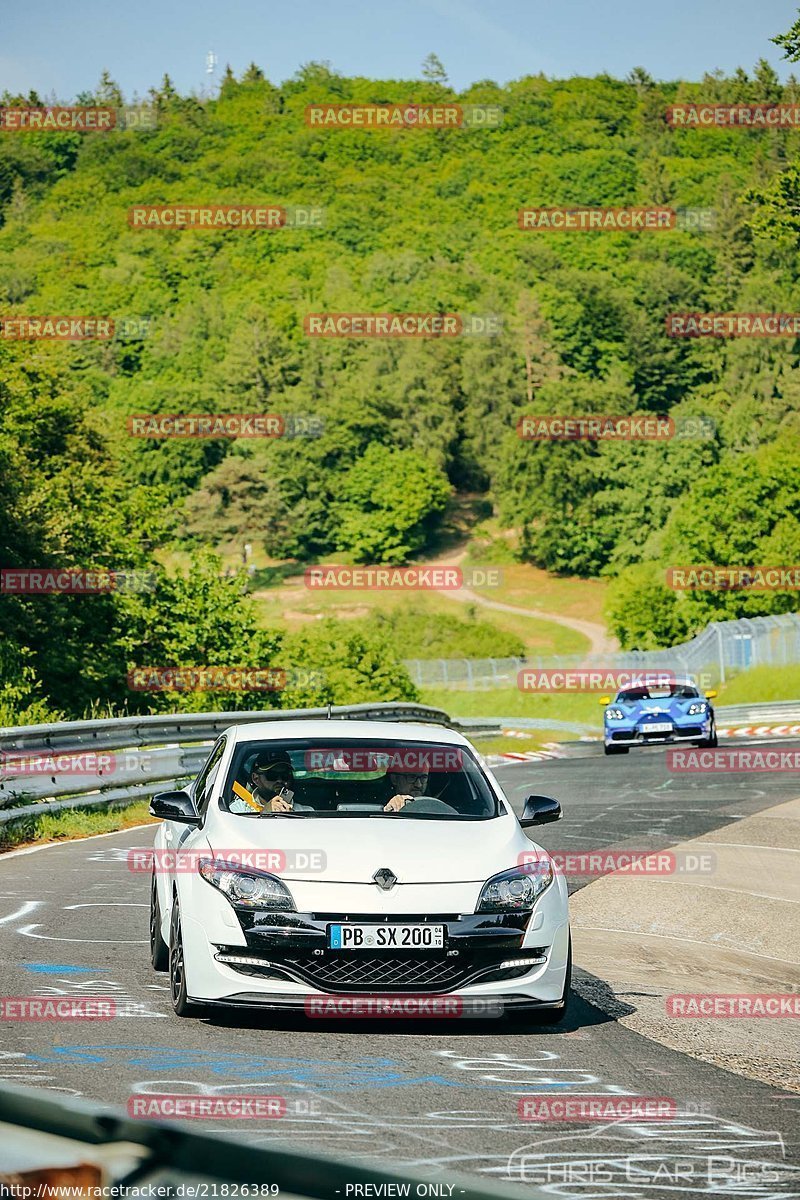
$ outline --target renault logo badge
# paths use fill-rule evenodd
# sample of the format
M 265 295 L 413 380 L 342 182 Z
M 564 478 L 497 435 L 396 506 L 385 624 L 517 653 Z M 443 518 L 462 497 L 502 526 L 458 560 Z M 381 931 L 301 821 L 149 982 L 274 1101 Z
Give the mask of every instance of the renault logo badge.
M 387 891 L 392 889 L 397 882 L 397 878 L 391 870 L 387 868 L 381 868 L 373 875 L 372 879 L 380 889 Z

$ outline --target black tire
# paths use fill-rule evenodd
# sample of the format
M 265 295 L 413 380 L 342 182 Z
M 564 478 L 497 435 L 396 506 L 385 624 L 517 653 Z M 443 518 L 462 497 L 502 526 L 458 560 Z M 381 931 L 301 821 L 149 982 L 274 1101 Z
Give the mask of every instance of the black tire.
M 170 995 L 173 1010 L 178 1017 L 198 1017 L 202 1011 L 199 1006 L 189 1000 L 186 985 L 186 977 L 179 909 L 176 895 L 173 902 L 170 930 L 169 963 Z
M 518 1022 L 527 1024 L 536 1027 L 553 1026 L 562 1023 L 568 1015 L 571 993 L 572 957 L 572 946 L 570 933 L 569 941 L 567 965 L 564 987 L 561 1000 L 557 1007 L 546 1009 L 531 1009 L 509 1010 L 509 1015 Z
M 156 882 L 155 872 L 153 872 L 151 879 L 150 910 L 150 954 L 151 964 L 154 970 L 161 972 L 167 971 L 169 966 L 169 949 L 161 934 L 161 914 Z
M 626 754 L 629 753 L 629 747 L 625 746 L 611 745 L 604 745 L 604 755 Z
M 702 739 L 696 743 L 699 748 L 718 748 L 718 739 L 715 721 L 712 721 L 710 736 L 706 739 Z

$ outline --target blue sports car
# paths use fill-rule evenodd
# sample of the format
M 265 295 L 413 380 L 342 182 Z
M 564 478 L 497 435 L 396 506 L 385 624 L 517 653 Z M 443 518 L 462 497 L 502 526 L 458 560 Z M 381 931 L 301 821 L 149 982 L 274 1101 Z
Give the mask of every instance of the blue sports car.
M 702 747 L 715 747 L 717 743 L 715 716 L 710 700 L 717 695 L 713 690 L 703 695 L 690 679 L 677 679 L 663 684 L 632 683 L 618 692 L 615 698 L 603 697 L 600 702 L 606 706 L 604 716 L 604 750 L 606 755 L 628 753 L 631 746 L 659 745 L 689 742 Z

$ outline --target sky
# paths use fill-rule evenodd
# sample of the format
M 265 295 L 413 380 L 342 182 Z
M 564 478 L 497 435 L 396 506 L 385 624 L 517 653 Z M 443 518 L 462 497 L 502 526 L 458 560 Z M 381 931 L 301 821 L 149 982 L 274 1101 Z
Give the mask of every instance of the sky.
M 108 69 L 128 99 L 143 95 L 168 72 L 180 92 L 211 90 L 228 62 L 238 75 L 254 60 L 274 83 L 290 78 L 302 63 L 325 59 L 342 74 L 386 78 L 418 78 L 421 62 L 432 51 L 443 61 L 451 84 L 459 90 L 482 78 L 502 82 L 540 71 L 552 77 L 606 73 L 623 78 L 635 66 L 644 66 L 656 79 L 695 79 L 717 67 L 728 73 L 740 65 L 749 71 L 760 56 L 769 60 L 783 78 L 791 69 L 769 38 L 790 28 L 798 14 L 797 3 L 768 0 L 551 0 L 323 0 L 140 0 L 99 5 L 96 0 L 39 0 L 34 6 L 0 0 L 0 92 L 26 93 L 31 89 L 66 102 L 95 85 L 103 69 Z M 209 49 L 219 58 L 216 77 L 205 72 Z

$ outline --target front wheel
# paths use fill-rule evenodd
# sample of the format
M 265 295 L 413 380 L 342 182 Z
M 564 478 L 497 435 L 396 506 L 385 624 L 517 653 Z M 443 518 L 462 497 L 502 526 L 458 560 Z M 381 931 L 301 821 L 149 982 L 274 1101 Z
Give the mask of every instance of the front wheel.
M 697 744 L 699 748 L 717 748 L 718 744 L 718 737 L 715 722 L 712 720 L 710 732 L 708 738 L 700 740 Z
M 169 966 L 170 997 L 174 1013 L 181 1017 L 195 1017 L 201 1015 L 201 1009 L 189 1000 L 187 990 L 184 951 L 177 895 L 173 901 L 170 933 Z
M 150 956 L 153 969 L 160 972 L 167 971 L 169 964 L 169 948 L 161 935 L 161 914 L 155 872 L 153 872 L 151 879 L 149 932 L 150 936 Z

